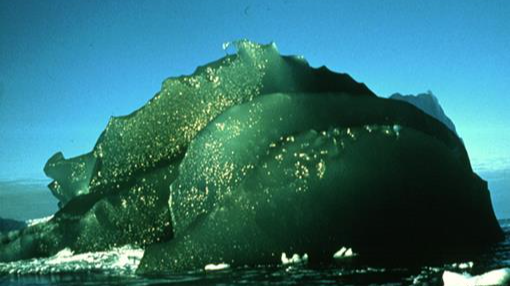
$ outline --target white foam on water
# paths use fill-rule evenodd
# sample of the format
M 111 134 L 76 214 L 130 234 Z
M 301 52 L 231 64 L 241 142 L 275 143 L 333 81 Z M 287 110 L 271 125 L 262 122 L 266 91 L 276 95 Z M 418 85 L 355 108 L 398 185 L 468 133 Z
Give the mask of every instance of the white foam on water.
M 463 274 L 447 271 L 445 271 L 442 276 L 444 285 L 447 286 L 492 286 L 507 285 L 510 281 L 510 268 L 503 268 L 501 269 L 493 270 L 483 274 L 475 276 L 471 276 L 470 274 L 466 273 L 461 273 Z
M 78 254 L 74 254 L 70 249 L 63 249 L 55 255 L 47 258 L 41 258 L 4 263 L 0 263 L 0 274 L 14 274 L 18 275 L 37 274 L 51 274 L 68 273 L 97 271 L 110 274 L 127 275 L 134 274 L 143 256 L 144 250 L 128 246 L 124 246 L 119 248 L 114 248 L 108 251 L 98 252 L 91 252 Z

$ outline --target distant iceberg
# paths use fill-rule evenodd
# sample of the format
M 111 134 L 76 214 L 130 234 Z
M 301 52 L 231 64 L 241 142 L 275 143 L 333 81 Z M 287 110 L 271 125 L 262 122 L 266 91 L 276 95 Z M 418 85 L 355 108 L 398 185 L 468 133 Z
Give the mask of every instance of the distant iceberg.
M 0 233 L 15 230 L 21 229 L 27 226 L 27 225 L 25 222 L 13 220 L 11 219 L 4 219 L 0 217 Z
M 417 107 L 426 113 L 430 115 L 438 120 L 444 124 L 451 130 L 458 135 L 456 128 L 453 122 L 445 113 L 438 100 L 431 91 L 426 92 L 428 93 L 423 93 L 416 95 L 403 95 L 399 93 L 395 93 L 388 98 L 392 99 L 407 102 Z

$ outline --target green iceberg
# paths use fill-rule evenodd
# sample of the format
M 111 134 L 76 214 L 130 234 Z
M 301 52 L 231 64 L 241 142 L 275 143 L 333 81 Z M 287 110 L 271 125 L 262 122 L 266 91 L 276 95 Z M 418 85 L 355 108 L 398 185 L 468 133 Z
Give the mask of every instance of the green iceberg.
M 5 234 L 0 234 L 0 261 L 11 261 L 53 255 L 62 249 L 69 248 L 76 252 L 99 251 L 127 244 L 146 248 L 139 273 L 157 273 L 201 268 L 207 264 L 254 265 L 279 263 L 281 253 L 308 253 L 312 262 L 323 263 L 331 260 L 335 251 L 344 246 L 350 247 L 361 256 L 391 253 L 400 257 L 411 254 L 446 256 L 453 248 L 461 250 L 482 246 L 501 240 L 503 236 L 493 212 L 487 184 L 473 172 L 464 145 L 458 136 L 440 121 L 406 102 L 381 98 L 346 74 L 335 73 L 324 67 L 314 69 L 301 57 L 281 56 L 274 45 L 260 45 L 247 41 L 237 41 L 237 53 L 196 69 L 194 75 L 165 79 L 161 90 L 143 107 L 127 116 L 112 118 L 91 152 L 68 160 L 60 152 L 50 158 L 44 169 L 45 173 L 55 180 L 48 186 L 60 202 L 60 209 L 50 221 Z

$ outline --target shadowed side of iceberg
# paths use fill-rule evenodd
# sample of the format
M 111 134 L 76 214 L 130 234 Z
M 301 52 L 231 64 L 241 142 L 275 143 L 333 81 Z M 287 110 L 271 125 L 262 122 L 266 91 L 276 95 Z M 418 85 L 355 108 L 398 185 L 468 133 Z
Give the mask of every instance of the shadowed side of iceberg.
M 493 213 L 486 183 L 473 173 L 463 145 L 455 134 L 441 123 L 409 104 L 375 97 L 358 97 L 347 94 L 270 94 L 231 108 L 210 123 L 192 142 L 179 168 L 179 175 L 170 187 L 170 207 L 175 236 L 171 242 L 149 246 L 138 272 L 145 273 L 197 269 L 207 264 L 223 262 L 232 265 L 277 264 L 281 253 L 307 253 L 312 263 L 329 262 L 340 246 L 348 246 L 361 256 L 388 255 L 394 257 L 447 257 L 455 249 L 463 251 L 472 247 L 486 245 L 502 239 L 502 233 Z

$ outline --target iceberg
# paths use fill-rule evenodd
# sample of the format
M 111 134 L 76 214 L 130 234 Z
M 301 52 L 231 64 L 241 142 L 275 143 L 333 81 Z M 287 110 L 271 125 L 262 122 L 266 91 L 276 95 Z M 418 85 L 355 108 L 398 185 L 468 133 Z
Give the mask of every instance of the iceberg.
M 11 233 L 0 242 L 0 262 L 55 256 L 64 248 L 75 254 L 106 251 L 127 245 L 145 250 L 138 270 L 140 274 L 199 269 L 206 265 L 222 262 L 231 266 L 282 263 L 278 253 L 307 253 L 311 264 L 330 262 L 341 245 L 361 256 L 379 255 L 391 250 L 391 256 L 427 255 L 446 256 L 455 248 L 461 250 L 488 245 L 502 239 L 503 235 L 494 215 L 486 182 L 473 173 L 466 149 L 457 135 L 444 124 L 412 105 L 405 102 L 377 97 L 372 91 L 346 74 L 335 73 L 324 67 L 313 68 L 301 57 L 280 55 L 275 45 L 260 45 L 244 40 L 233 43 L 238 51 L 197 69 L 193 75 L 165 79 L 161 90 L 143 107 L 127 116 L 111 118 L 92 151 L 81 156 L 66 159 L 61 152 L 48 159 L 44 172 L 54 180 L 48 187 L 59 201 L 60 209 L 51 219 Z
M 452 120 L 446 115 L 437 98 L 430 90 L 426 93 L 422 93 L 415 95 L 403 95 L 399 93 L 395 93 L 388 98 L 392 99 L 407 102 L 417 107 L 421 110 L 440 121 L 456 134 L 457 134 L 456 128 Z
M 232 265 L 274 264 L 279 260 L 275 254 L 291 249 L 295 253 L 308 253 L 311 263 L 329 261 L 340 245 L 348 246 L 361 256 L 378 254 L 396 256 L 416 255 L 421 248 L 438 255 L 451 251 L 446 246 L 456 247 L 482 244 L 500 236 L 498 226 L 491 209 L 487 190 L 481 191 L 484 185 L 473 173 L 460 139 L 444 125 L 408 104 L 374 97 L 335 93 L 309 93 L 269 93 L 229 109 L 214 119 L 191 143 L 179 167 L 179 176 L 170 185 L 169 209 L 171 214 L 174 237 L 171 241 L 148 247 L 139 271 L 150 271 L 150 267 L 164 267 L 177 270 L 193 269 L 208 262 L 221 260 Z M 205 248 L 200 246 L 214 241 L 213 247 Z

